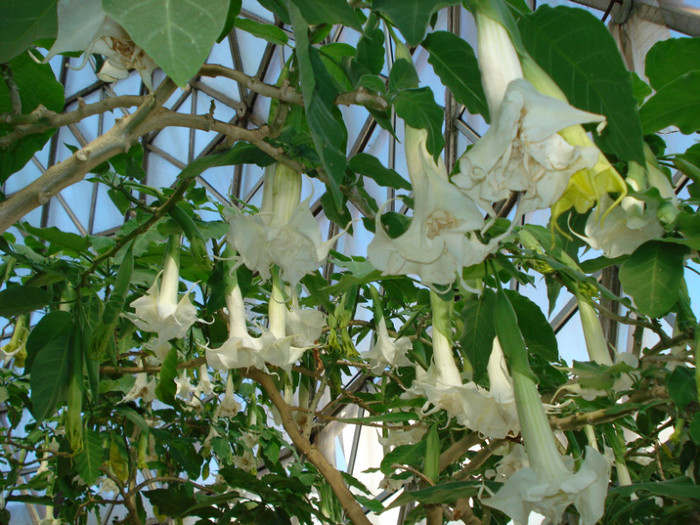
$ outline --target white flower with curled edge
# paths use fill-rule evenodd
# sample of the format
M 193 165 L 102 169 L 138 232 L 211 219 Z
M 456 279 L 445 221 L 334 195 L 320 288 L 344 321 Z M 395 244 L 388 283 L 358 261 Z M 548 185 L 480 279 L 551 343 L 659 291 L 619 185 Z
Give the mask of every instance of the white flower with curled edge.
M 263 202 L 259 212 L 251 216 L 243 215 L 236 207 L 227 215 L 230 227 L 228 237 L 229 242 L 239 254 L 244 264 L 250 269 L 258 272 L 265 281 L 270 278 L 272 265 L 276 264 L 281 270 L 282 278 L 294 287 L 305 275 L 314 271 L 321 266 L 334 242 L 344 231 L 325 242 L 322 238 L 319 225 L 309 209 L 310 196 L 300 203 L 301 187 L 301 174 L 282 164 L 273 164 L 265 169 L 263 192 Z
M 229 277 L 230 290 L 225 298 L 229 314 L 229 338 L 217 349 L 206 349 L 207 364 L 218 370 L 228 370 L 234 368 L 256 368 L 267 371 L 266 363 L 279 367 L 289 372 L 292 366 L 311 345 L 297 347 L 294 343 L 306 343 L 317 340 L 325 323 L 325 318 L 322 313 L 314 310 L 302 310 L 294 309 L 290 320 L 284 295 L 281 290 L 278 273 L 274 272 L 271 295 L 268 304 L 268 328 L 261 328 L 262 334 L 256 337 L 249 334 L 246 321 L 247 317 L 242 294 L 233 274 Z M 287 335 L 289 329 L 293 334 Z
M 404 144 L 408 169 L 414 196 L 414 214 L 407 230 L 397 238 L 390 238 L 383 228 L 381 221 L 382 208 L 376 215 L 375 235 L 368 247 L 368 260 L 385 275 L 417 275 L 424 284 L 449 285 L 460 277 L 463 267 L 479 263 L 499 246 L 497 239 L 485 245 L 476 236 L 476 232 L 484 227 L 484 216 L 472 199 L 464 195 L 450 182 L 442 158 L 436 163 L 426 148 L 427 131 L 406 126 Z
M 58 33 L 57 38 L 44 61 L 46 62 L 57 54 L 72 51 L 84 51 L 83 67 L 91 53 L 99 53 L 107 58 L 97 75 L 100 80 L 111 82 L 127 78 L 130 70 L 136 69 L 147 87 L 152 90 L 151 74 L 157 68 L 156 64 L 140 47 L 136 46 L 124 29 L 113 20 L 106 15 L 99 0 L 84 1 L 72 0 L 59 0 L 57 6 Z
M 224 397 L 214 413 L 217 418 L 233 418 L 241 409 L 241 405 L 235 400 L 233 392 L 233 372 L 229 371 L 228 375 Z
M 146 373 L 137 373 L 135 382 L 133 386 L 130 390 L 120 402 L 121 403 L 141 399 L 147 403 L 154 400 L 156 397 L 155 390 L 157 383 L 154 377 L 150 376 Z
M 243 299 L 240 288 L 236 282 L 226 296 L 226 301 L 229 317 L 229 337 L 219 348 L 213 349 L 207 348 L 205 353 L 208 365 L 218 370 L 227 370 L 235 368 L 248 368 L 252 367 L 265 369 L 265 364 L 261 351 L 264 343 L 260 337 L 254 337 L 249 334 L 246 322 L 247 316 Z
M 478 53 L 483 85 L 488 100 L 492 123 L 485 135 L 458 160 L 459 171 L 451 180 L 482 208 L 495 216 L 492 203 L 508 198 L 514 192 L 520 192 L 520 198 L 514 223 L 526 213 L 551 206 L 563 195 L 572 174 L 596 164 L 599 153 L 597 148 L 572 146 L 556 133 L 572 125 L 604 121 L 604 117 L 576 109 L 565 102 L 542 94 L 524 79 L 517 53 L 505 28 L 499 23 L 485 15 L 477 13 Z
M 511 434 L 518 434 L 520 429 L 515 402 L 512 380 L 508 372 L 502 349 L 497 336 L 493 342 L 492 350 L 487 367 L 490 386 L 488 390 L 472 382 L 465 384 L 461 390 L 463 409 L 462 415 L 457 417 L 458 421 L 465 426 L 486 436 L 495 439 L 501 439 Z
M 610 464 L 607 459 L 592 447 L 586 447 L 586 456 L 579 469 L 574 474 L 570 459 L 560 454 L 531 372 L 527 368 L 527 351 L 518 329 L 514 311 L 504 295 L 497 296 L 496 313 L 501 319 L 496 331 L 509 345 L 507 353 L 510 362 L 515 399 L 523 440 L 530 466 L 519 470 L 512 474 L 497 493 L 488 498 L 482 497 L 481 502 L 485 505 L 501 510 L 518 524 L 526 524 L 531 512 L 536 512 L 544 516 L 554 523 L 559 523 L 566 508 L 573 503 L 579 513 L 581 525 L 594 525 L 603 515 L 610 473 Z
M 370 371 L 376 375 L 380 375 L 388 367 L 393 369 L 398 367 L 407 366 L 414 364 L 407 358 L 406 353 L 412 348 L 412 344 L 409 338 L 405 336 L 397 338 L 393 338 L 389 336 L 385 320 L 382 316 L 377 326 L 375 343 L 369 351 L 363 353 L 362 357 L 369 360 L 370 364 Z
M 626 182 L 637 192 L 646 191 L 650 188 L 656 188 L 663 200 L 661 204 L 657 201 L 643 201 L 630 195 L 625 196 L 621 201 L 620 206 L 612 209 L 604 217 L 597 213 L 591 213 L 585 225 L 585 236 L 578 235 L 594 249 L 602 250 L 607 257 L 613 258 L 632 253 L 645 242 L 663 237 L 665 230 L 657 218 L 660 209 L 672 210 L 672 218 L 675 218 L 677 202 L 676 196 L 670 183 L 664 174 L 657 167 L 650 151 L 647 151 L 648 162 L 645 168 L 635 163 L 630 163 Z M 607 195 L 599 201 L 599 210 L 608 208 L 613 200 Z
M 147 343 L 147 347 L 153 350 L 158 358 L 162 361 L 165 357 L 170 347 L 169 340 L 183 338 L 197 319 L 196 314 L 196 309 L 190 300 L 188 291 L 178 302 L 179 270 L 179 237 L 171 237 L 166 248 L 166 252 L 163 271 L 160 275 L 160 286 L 157 276 L 154 282 L 145 295 L 133 301 L 130 305 L 135 310 L 134 314 L 126 315 L 140 330 L 157 333 L 157 337 Z

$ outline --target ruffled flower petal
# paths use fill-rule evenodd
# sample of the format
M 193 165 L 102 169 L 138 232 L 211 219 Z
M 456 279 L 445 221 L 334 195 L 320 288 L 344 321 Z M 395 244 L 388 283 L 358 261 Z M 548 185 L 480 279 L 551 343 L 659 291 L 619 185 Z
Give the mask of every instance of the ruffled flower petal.
M 603 121 L 604 117 L 576 109 L 564 102 L 541 94 L 525 79 L 515 79 L 509 83 L 495 119 L 486 134 L 459 159 L 459 172 L 451 179 L 465 194 L 476 201 L 483 209 L 493 213 L 492 204 L 509 197 L 512 192 L 521 192 L 518 217 L 528 212 L 549 207 L 562 196 L 572 174 L 582 169 L 592 167 L 598 161 L 598 150 L 593 147 L 576 147 L 570 145 L 555 132 L 572 125 Z
M 449 182 L 444 164 L 440 159 L 437 164 L 426 149 L 427 131 L 405 126 L 405 148 L 415 203 L 414 214 L 408 229 L 399 237 L 392 239 L 385 232 L 380 220 L 381 212 L 377 214 L 375 235 L 368 248 L 368 258 L 373 265 L 387 275 L 417 275 L 424 284 L 451 284 L 460 274 L 463 267 L 478 263 L 497 248 L 497 243 L 482 244 L 473 232 L 480 230 L 484 224 L 483 214 L 471 199 L 462 194 Z
M 369 360 L 371 367 L 370 369 L 373 374 L 378 375 L 382 373 L 387 367 L 394 368 L 405 366 L 412 366 L 412 363 L 405 354 L 412 348 L 412 343 L 408 337 L 392 338 L 389 336 L 384 318 L 382 317 L 378 325 L 376 334 L 377 338 L 374 344 L 370 350 L 362 354 L 362 357 Z

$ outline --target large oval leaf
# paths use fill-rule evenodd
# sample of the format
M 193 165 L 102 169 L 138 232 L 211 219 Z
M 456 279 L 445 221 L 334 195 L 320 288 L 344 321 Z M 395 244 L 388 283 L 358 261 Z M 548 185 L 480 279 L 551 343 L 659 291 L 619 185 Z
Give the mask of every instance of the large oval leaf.
M 606 116 L 609 124 L 601 136 L 601 144 L 622 159 L 644 163 L 642 128 L 636 107 L 631 78 L 623 63 L 615 42 L 605 26 L 590 13 L 580 9 L 561 7 L 551 8 L 544 5 L 531 15 L 520 17 L 518 21 L 524 47 L 532 57 L 552 78 L 564 92 L 573 106 Z
M 637 307 L 641 312 L 652 317 L 659 317 L 666 314 L 674 305 L 678 299 L 680 286 L 683 275 L 683 267 L 685 255 L 688 251 L 686 247 L 680 245 L 658 241 L 652 241 L 644 244 L 635 251 L 621 267 L 619 275 L 624 291 L 632 296 Z
M 174 0 L 103 0 L 103 7 L 106 13 L 124 27 L 135 43 L 143 49 L 178 85 L 183 86 L 194 76 L 205 61 L 226 20 L 229 4 L 228 0 L 205 0 L 197 2 L 182 2 Z

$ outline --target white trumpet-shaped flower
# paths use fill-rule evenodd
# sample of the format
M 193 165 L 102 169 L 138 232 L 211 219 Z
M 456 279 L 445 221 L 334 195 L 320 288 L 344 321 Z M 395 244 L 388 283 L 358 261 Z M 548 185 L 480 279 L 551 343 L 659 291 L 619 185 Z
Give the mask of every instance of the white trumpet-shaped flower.
M 220 404 L 215 411 L 216 417 L 225 418 L 234 418 L 241 409 L 241 405 L 235 400 L 233 393 L 233 372 L 228 372 L 226 387 L 224 397 Z
M 394 368 L 405 366 L 410 366 L 413 364 L 405 354 L 411 349 L 412 344 L 409 338 L 405 336 L 398 338 L 391 338 L 388 333 L 384 317 L 382 316 L 378 324 L 376 334 L 376 341 L 370 350 L 362 354 L 362 357 L 369 360 L 371 366 L 370 371 L 376 375 L 381 374 L 387 367 Z
M 474 232 L 482 229 L 484 222 L 483 214 L 471 199 L 460 193 L 448 179 L 447 171 L 441 158 L 437 163 L 426 149 L 427 131 L 406 126 L 404 146 L 409 174 L 412 184 L 415 206 L 410 226 L 401 236 L 392 239 L 385 232 L 380 220 L 381 212 L 377 214 L 375 235 L 368 248 L 368 257 L 373 266 L 387 275 L 417 275 L 424 284 L 452 284 L 460 275 L 463 267 L 479 263 L 498 246 L 497 240 L 487 245 L 481 243 Z
M 59 0 L 57 4 L 58 36 L 45 61 L 60 53 L 72 51 L 85 51 L 84 65 L 90 53 L 102 54 L 106 59 L 97 75 L 100 80 L 111 82 L 127 78 L 130 70 L 136 69 L 147 87 L 152 90 L 151 74 L 158 66 L 140 47 L 136 46 L 124 29 L 112 19 L 106 15 L 99 0 L 78 1 L 74 0 Z
M 146 373 L 137 373 L 136 376 L 134 385 L 120 402 L 121 403 L 132 401 L 140 398 L 145 402 L 149 402 L 155 399 L 156 395 L 155 394 L 156 382 L 154 378 Z
M 455 184 L 485 210 L 493 214 L 492 203 L 508 198 L 514 192 L 521 192 L 516 219 L 528 212 L 551 206 L 562 196 L 572 174 L 582 169 L 592 167 L 597 162 L 599 152 L 595 147 L 570 146 L 557 132 L 571 125 L 604 121 L 604 117 L 576 109 L 565 102 L 542 94 L 524 79 L 516 51 L 505 28 L 499 23 L 485 15 L 477 14 L 479 63 L 492 121 L 488 132 L 459 159 L 459 172 L 451 179 Z
M 206 348 L 206 357 L 208 365 L 219 370 L 228 370 L 234 368 L 248 368 L 252 367 L 265 369 L 264 359 L 262 355 L 263 342 L 261 338 L 251 336 L 248 331 L 246 321 L 247 317 L 244 303 L 240 288 L 236 283 L 226 297 L 226 301 L 229 317 L 229 338 L 218 348 L 214 349 Z
M 554 437 L 534 382 L 529 376 L 513 369 L 513 382 L 518 414 L 525 446 L 530 466 L 517 471 L 508 479 L 498 493 L 491 497 L 482 499 L 483 504 L 500 510 L 513 519 L 516 524 L 527 524 L 530 512 L 536 512 L 544 516 L 554 523 L 559 523 L 566 508 L 573 503 L 581 516 L 580 525 L 594 525 L 602 517 L 610 474 L 610 462 L 594 448 L 586 447 L 586 456 L 580 468 L 574 473 L 571 467 L 558 451 Z
M 472 382 L 465 384 L 461 390 L 463 410 L 461 415 L 456 418 L 461 424 L 490 438 L 501 439 L 510 434 L 517 434 L 520 429 L 514 395 L 512 380 L 508 372 L 502 349 L 497 337 L 493 339 L 493 345 L 487 368 L 490 386 L 488 390 Z
M 619 207 L 610 209 L 611 198 L 606 194 L 600 201 L 597 213 L 591 213 L 585 225 L 585 236 L 581 236 L 592 248 L 602 250 L 605 255 L 612 258 L 632 253 L 638 247 L 648 241 L 661 237 L 665 231 L 658 219 L 659 209 L 672 210 L 672 218 L 676 213 L 677 198 L 669 181 L 656 164 L 656 160 L 649 148 L 645 146 L 647 160 L 646 167 L 636 163 L 630 163 L 626 181 L 633 190 L 640 192 L 655 187 L 663 201 L 652 200 L 646 202 L 629 195 L 622 198 Z M 610 210 L 602 215 L 601 210 Z
M 236 284 L 226 296 L 227 307 L 229 312 L 229 339 L 218 349 L 206 349 L 206 356 L 209 366 L 221 370 L 253 367 L 265 370 L 267 363 L 289 371 L 293 365 L 310 346 L 297 347 L 294 343 L 306 343 L 317 340 L 326 322 L 322 313 L 314 310 L 292 310 L 290 319 L 285 300 L 279 286 L 278 279 L 274 277 L 271 296 L 268 305 L 268 327 L 261 329 L 261 336 L 253 336 L 248 332 L 245 306 L 239 286 Z M 289 329 L 293 329 L 295 333 L 287 335 Z
M 189 299 L 189 291 L 178 301 L 179 270 L 178 265 L 179 251 L 179 242 L 172 240 L 166 254 L 163 271 L 160 277 L 160 285 L 157 277 L 145 295 L 131 302 L 130 306 L 135 309 L 135 313 L 127 316 L 140 330 L 157 333 L 157 337 L 148 343 L 147 347 L 151 348 L 160 360 L 164 359 L 169 349 L 169 340 L 184 337 L 197 319 L 196 314 L 196 309 Z
M 232 210 L 228 217 L 230 227 L 228 237 L 230 243 L 238 252 L 244 264 L 250 269 L 258 272 L 265 281 L 271 277 L 270 269 L 274 263 L 281 269 L 283 279 L 294 286 L 307 274 L 316 270 L 324 261 L 337 236 L 323 242 L 318 223 L 311 213 L 309 205 L 311 196 L 300 203 L 301 183 L 301 174 L 282 164 L 266 167 L 263 191 L 263 203 L 259 212 L 251 216 L 242 214 L 238 209 Z
M 320 310 L 292 306 L 292 308 L 286 312 L 286 333 L 292 337 L 291 345 L 301 348 L 308 348 L 314 346 L 321 335 L 324 327 L 326 326 L 326 316 Z

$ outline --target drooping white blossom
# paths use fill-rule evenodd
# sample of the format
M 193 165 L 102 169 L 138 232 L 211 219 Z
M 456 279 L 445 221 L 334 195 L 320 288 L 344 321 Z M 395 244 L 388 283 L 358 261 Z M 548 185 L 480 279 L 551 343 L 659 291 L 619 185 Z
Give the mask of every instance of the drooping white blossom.
M 155 393 L 155 389 L 157 384 L 155 378 L 145 373 L 137 373 L 134 385 L 120 402 L 121 403 L 141 399 L 147 403 L 154 400 L 156 396 Z
M 196 309 L 189 299 L 189 291 L 178 301 L 179 270 L 178 265 L 178 242 L 173 242 L 165 258 L 164 269 L 160 276 L 160 284 L 157 276 L 154 282 L 145 295 L 133 301 L 130 305 L 135 310 L 135 314 L 128 314 L 128 318 L 141 330 L 148 332 L 155 332 L 158 336 L 148 343 L 147 347 L 153 350 L 160 360 L 164 359 L 170 347 L 168 342 L 172 339 L 178 339 L 184 337 L 197 319 Z
M 417 275 L 424 284 L 451 284 L 460 276 L 463 267 L 479 263 L 497 248 L 497 241 L 485 245 L 477 238 L 476 232 L 481 230 L 484 224 L 483 214 L 471 199 L 461 193 L 450 183 L 442 158 L 436 163 L 426 148 L 427 131 L 406 126 L 404 144 L 408 169 L 413 189 L 414 211 L 410 226 L 402 235 L 393 239 L 385 232 L 380 219 L 381 211 L 377 214 L 375 235 L 368 248 L 368 258 L 373 266 L 387 275 Z
M 325 316 L 316 310 L 294 309 L 290 312 L 287 308 L 286 301 L 279 287 L 278 279 L 274 278 L 268 305 L 268 328 L 260 327 L 261 335 L 254 336 L 248 332 L 246 311 L 240 287 L 236 284 L 226 296 L 227 307 L 229 312 L 229 338 L 217 349 L 206 348 L 206 356 L 209 366 L 219 370 L 228 370 L 234 368 L 248 368 L 253 367 L 266 370 L 266 363 L 279 367 L 290 372 L 292 366 L 313 343 L 305 346 L 296 346 L 295 343 L 307 343 L 315 341 L 319 338 L 325 323 Z M 291 335 L 286 332 L 294 330 Z
M 574 504 L 581 517 L 580 525 L 594 525 L 602 517 L 610 474 L 610 464 L 607 459 L 592 447 L 586 447 L 585 459 L 577 471 L 573 472 L 571 460 L 560 455 L 534 380 L 520 371 L 513 370 L 513 382 L 517 409 L 524 443 L 530 466 L 519 470 L 510 476 L 501 489 L 493 496 L 481 500 L 483 504 L 500 510 L 506 514 L 517 524 L 525 525 L 531 512 L 536 512 L 544 516 L 554 523 L 559 523 L 565 510 L 570 504 Z
M 483 209 L 494 215 L 492 204 L 507 198 L 514 192 L 520 193 L 516 220 L 526 213 L 551 206 L 562 196 L 572 174 L 582 169 L 592 167 L 598 161 L 598 148 L 574 146 L 567 143 L 557 132 L 572 125 L 603 121 L 604 117 L 576 109 L 565 102 L 542 94 L 524 79 L 516 51 L 505 28 L 488 16 L 477 14 L 477 24 L 479 41 L 478 52 L 483 84 L 491 116 L 491 126 L 484 136 L 459 159 L 459 171 L 451 180 Z
M 378 324 L 376 334 L 376 341 L 370 350 L 362 354 L 362 357 L 369 360 L 371 366 L 370 370 L 373 374 L 378 375 L 382 373 L 387 367 L 394 368 L 405 366 L 412 366 L 412 363 L 405 354 L 411 349 L 412 344 L 409 338 L 405 336 L 398 338 L 393 338 L 389 336 L 383 315 Z
M 241 405 L 235 400 L 233 390 L 233 372 L 228 372 L 227 381 L 224 397 L 215 412 L 216 417 L 221 418 L 233 418 L 241 409 Z
M 323 242 L 319 225 L 309 209 L 311 196 L 300 203 L 301 185 L 301 174 L 282 164 L 268 166 L 265 172 L 263 192 L 263 203 L 260 210 L 254 215 L 245 215 L 236 208 L 228 214 L 229 228 L 228 240 L 239 254 L 244 264 L 250 269 L 258 272 L 265 281 L 270 278 L 272 265 L 276 265 L 280 268 L 283 279 L 294 286 L 308 273 L 315 271 L 324 261 L 337 236 Z

